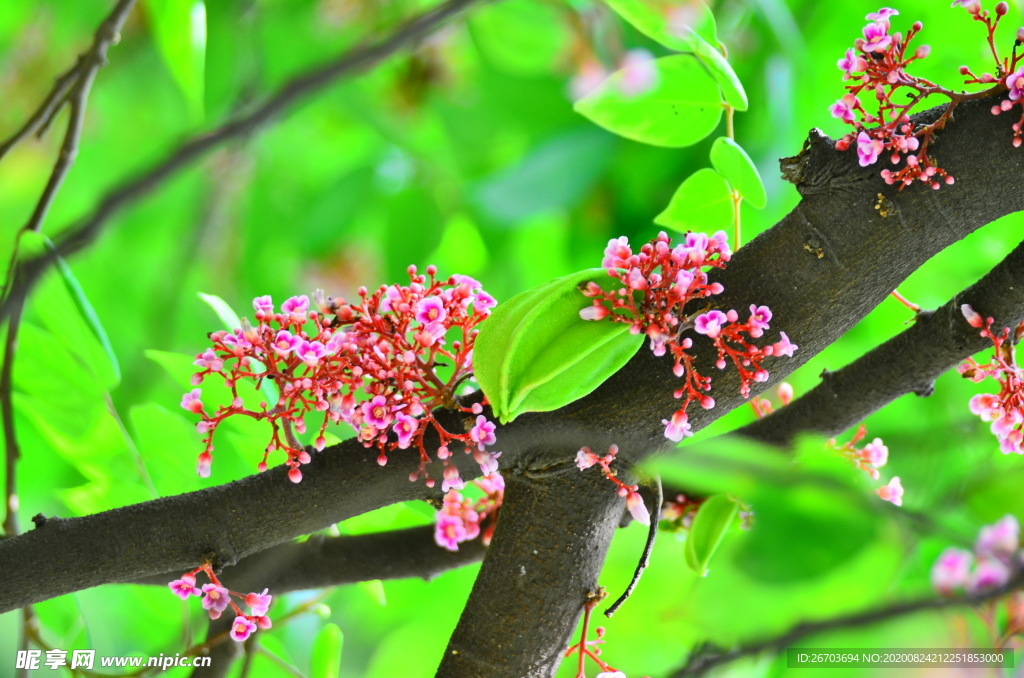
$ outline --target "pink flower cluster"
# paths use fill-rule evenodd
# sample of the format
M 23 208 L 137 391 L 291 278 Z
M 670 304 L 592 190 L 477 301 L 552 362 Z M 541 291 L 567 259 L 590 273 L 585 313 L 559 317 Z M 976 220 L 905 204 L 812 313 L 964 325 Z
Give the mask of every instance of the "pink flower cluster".
M 312 300 L 302 295 L 286 300 L 277 312 L 269 295 L 254 299 L 255 325 L 243 320 L 243 327 L 211 334 L 212 347 L 197 356 L 195 364 L 201 368 L 191 382 L 198 387 L 210 374 L 221 377 L 234 395 L 231 403 L 207 411 L 199 387 L 184 395 L 181 406 L 202 417 L 196 428 L 204 435 L 205 450 L 199 456 L 198 473 L 209 476 L 215 430 L 228 417 L 238 415 L 270 421 L 273 433 L 258 469 L 266 470 L 268 454 L 278 449 L 286 452 L 290 480 L 301 481 L 300 465 L 310 461 L 310 455 L 294 434 L 305 433 L 307 413 L 323 416 L 314 445 L 319 451 L 327 445 L 324 436 L 328 424 L 346 423 L 354 428 L 365 446 L 379 448 L 378 463 L 385 465 L 388 452 L 413 447 L 419 451 L 421 466 L 412 478 L 423 476 L 433 485 L 424 465 L 431 460 L 424 446 L 425 435 L 431 427 L 441 439 L 437 457 L 447 460 L 449 443 L 460 442 L 473 452 L 486 473 L 496 469 L 495 457 L 484 449 L 495 442 L 494 425 L 483 416 L 479 404 L 467 409 L 456 402 L 455 390 L 471 376 L 471 355 L 477 327 L 496 303 L 475 279 L 457 274 L 441 282 L 431 265 L 424 276 L 409 268 L 410 284 L 383 286 L 370 295 L 364 287 L 359 290 L 360 302 L 352 304 L 317 293 Z M 241 380 L 273 380 L 281 392 L 277 403 L 261 402 L 258 409 L 247 409 L 237 390 Z M 440 406 L 478 415 L 473 426 L 465 433 L 448 432 L 434 417 L 431 410 Z M 451 331 L 459 338 L 448 341 Z M 455 467 L 446 462 L 446 473 Z
M 638 485 L 627 485 L 617 478 L 615 472 L 611 470 L 610 466 L 619 450 L 617 445 L 611 445 L 606 455 L 602 456 L 595 454 L 587 447 L 582 447 L 578 452 L 576 459 L 576 464 L 581 471 L 596 465 L 600 466 L 606 478 L 618 486 L 618 494 L 626 499 L 626 507 L 634 519 L 642 525 L 650 526 L 650 514 L 638 492 Z
M 458 491 L 464 487 L 462 480 L 454 480 L 451 489 L 446 489 L 442 509 L 435 514 L 435 542 L 440 546 L 450 551 L 457 551 L 459 543 L 469 541 L 481 536 L 484 545 L 489 545 L 496 524 L 497 514 L 503 500 L 504 484 L 502 476 L 497 472 L 486 474 L 470 483 L 483 492 L 483 496 L 475 501 L 466 498 Z
M 910 75 L 906 69 L 913 61 L 927 57 L 931 49 L 924 44 L 911 51 L 908 46 L 922 27 L 921 22 L 915 22 L 905 36 L 898 32 L 891 33 L 890 18 L 899 12 L 888 7 L 867 15 L 868 23 L 855 43 L 837 63 L 846 82 L 847 93 L 829 109 L 833 116 L 854 127 L 854 131 L 837 141 L 836 148 L 842 151 L 856 143 L 859 163 L 865 167 L 873 164 L 886 153 L 894 166 L 905 160 L 904 166 L 895 171 L 884 168 L 880 174 L 886 182 L 903 188 L 919 180 L 938 190 L 942 183 L 952 184 L 955 180 L 936 165 L 927 152 L 934 132 L 943 128 L 957 103 L 1009 90 L 1009 98 L 992 107 L 992 114 L 998 115 L 1019 104 L 1024 108 L 1024 66 L 1017 67 L 1024 55 L 1000 58 L 995 46 L 994 35 L 999 20 L 1009 12 L 1007 2 L 998 2 L 993 15 L 982 9 L 978 0 L 955 0 L 953 4 L 965 7 L 975 20 L 985 24 L 988 34 L 987 40 L 1000 77 L 987 73 L 977 76 L 965 65 L 959 69 L 960 74 L 968 77 L 965 84 L 993 84 L 990 90 L 970 94 L 949 90 L 923 78 Z M 922 101 L 935 93 L 951 101 L 941 116 L 932 124 L 915 127 L 910 120 L 910 112 Z M 869 114 L 859 96 L 872 94 L 877 106 L 876 112 Z M 1013 127 L 1015 148 L 1021 145 L 1022 118 Z M 1018 43 L 1024 40 L 1024 27 L 1017 32 Z
M 748 319 L 740 324 L 737 311 L 708 310 L 690 316 L 683 311 L 687 303 L 723 293 L 722 284 L 709 282 L 704 268 L 724 268 L 731 256 L 726 234 L 721 230 L 710 237 L 700 233 L 687 233 L 684 242 L 673 247 L 664 231 L 634 254 L 625 236 L 609 241 L 602 264 L 609 276 L 620 282 L 622 286 L 608 292 L 595 282 L 588 283 L 582 294 L 593 299 L 593 304 L 579 311 L 582 318 L 589 320 L 611 319 L 616 322 L 629 323 L 632 334 L 646 333 L 653 353 L 660 356 L 670 352 L 674 360 L 674 374 L 684 380 L 684 386 L 675 392 L 676 399 L 685 397 L 683 405 L 669 418 L 664 421 L 666 438 L 677 441 L 691 434 L 686 410 L 694 400 L 706 409 L 714 408 L 715 400 L 705 392 L 711 390 L 711 378 L 699 374 L 694 367 L 693 339 L 681 336 L 688 328 L 711 339 L 718 353 L 717 367 L 723 370 L 730 361 L 740 373 L 742 395 L 749 396 L 751 383 L 767 381 L 769 374 L 760 365 L 767 356 L 791 356 L 797 348 L 783 332 L 778 342 L 758 348 L 748 340 L 762 337 L 773 315 L 768 307 L 751 305 Z
M 1020 527 L 1015 515 L 1006 515 L 999 521 L 980 530 L 973 552 L 951 547 L 945 550 L 936 561 L 931 572 L 932 587 L 940 594 L 948 596 L 961 589 L 970 594 L 977 594 L 1006 585 L 1018 570 L 1023 560 L 1019 540 Z
M 266 589 L 261 593 L 240 594 L 224 588 L 208 563 L 192 571 L 184 574 L 180 578 L 169 583 L 169 587 L 173 593 L 183 600 L 187 600 L 193 596 L 202 596 L 201 603 L 211 619 L 218 619 L 225 610 L 230 606 L 236 615 L 235 619 L 231 626 L 230 633 L 231 638 L 239 642 L 244 641 L 258 629 L 271 629 L 272 623 L 267 614 L 273 598 Z M 200 572 L 204 572 L 210 581 L 199 589 L 196 584 L 196 575 Z M 244 614 L 241 608 L 232 600 L 232 596 L 241 599 L 250 609 L 250 614 Z
M 954 179 L 933 164 L 927 150 L 933 131 L 942 127 L 940 123 L 915 130 L 908 113 L 921 100 L 938 87 L 934 83 L 908 74 L 906 69 L 913 61 L 925 58 L 931 50 L 926 44 L 910 51 L 908 46 L 922 26 L 920 22 L 915 23 L 905 37 L 899 32 L 891 33 L 890 18 L 899 12 L 887 7 L 866 16 L 868 23 L 855 43 L 837 63 L 845 81 L 852 81 L 845 88 L 849 91 L 829 109 L 833 116 L 854 127 L 855 132 L 844 136 L 836 144 L 837 150 L 845 150 L 856 142 L 859 164 L 864 167 L 874 164 L 885 152 L 894 166 L 905 158 L 905 166 L 896 172 L 885 169 L 881 174 L 887 184 L 898 184 L 902 188 L 918 180 L 928 183 L 934 188 L 940 188 L 940 178 L 950 185 Z M 877 104 L 877 112 L 869 113 L 859 98 L 860 94 L 872 94 Z M 869 130 L 869 125 L 881 125 Z
M 889 450 L 879 437 L 859 448 L 855 445 L 866 437 L 866 428 L 865 424 L 860 424 L 857 430 L 849 441 L 840 445 L 833 439 L 829 439 L 827 446 L 836 450 L 852 461 L 873 480 L 878 480 L 880 476 L 878 469 L 886 464 L 888 460 Z M 902 506 L 902 499 L 904 492 L 899 475 L 894 477 L 886 484 L 876 489 L 875 493 L 884 500 L 892 503 L 897 506 Z
M 993 317 L 984 318 L 966 303 L 960 309 L 971 326 L 980 329 L 980 336 L 991 339 L 995 349 L 991 362 L 981 365 L 969 358 L 957 368 L 961 375 L 978 383 L 990 376 L 1000 383 L 999 394 L 980 394 L 971 398 L 969 405 L 971 412 L 987 422 L 991 422 L 991 431 L 999 441 L 1001 451 L 1005 454 L 1024 454 L 1024 371 L 1016 364 L 1014 342 L 1009 341 L 1010 329 L 1005 327 L 999 334 L 992 331 Z M 1016 328 L 1014 335 L 1015 342 L 1024 336 L 1024 322 Z

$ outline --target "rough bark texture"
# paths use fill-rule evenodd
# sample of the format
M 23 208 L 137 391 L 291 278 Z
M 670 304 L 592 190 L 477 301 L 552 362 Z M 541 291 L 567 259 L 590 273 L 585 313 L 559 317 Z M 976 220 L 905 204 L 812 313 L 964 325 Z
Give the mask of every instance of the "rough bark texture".
M 714 301 L 720 308 L 744 310 L 752 303 L 769 305 L 775 314 L 766 342 L 784 331 L 800 347 L 795 359 L 773 359 L 765 363 L 773 378 L 754 393 L 780 380 L 849 330 L 910 274 L 940 250 L 1001 216 L 1024 209 L 1024 151 L 1012 148 L 1008 118 L 990 115 L 991 100 L 965 103 L 932 148 L 937 159 L 958 181 L 936 192 L 920 185 L 898 192 L 878 178 L 879 166 L 859 168 L 854 152 L 836 153 L 831 141 L 813 132 L 804 153 L 784 165 L 804 200 L 777 225 L 741 249 L 718 279 L 727 291 Z M 551 675 L 582 604 L 582 594 L 595 583 L 618 511 L 613 509 L 614 489 L 583 472 L 547 475 L 544 470 L 569 462 L 582 444 L 597 450 L 618 443 L 622 461 L 638 461 L 666 445 L 661 421 L 678 406 L 671 394 L 677 386 L 669 361 L 654 358 L 645 347 L 626 367 L 589 396 L 557 412 L 525 415 L 496 431 L 504 472 L 509 475 L 508 506 L 440 675 Z M 158 500 L 82 518 L 46 521 L 34 530 L 0 543 L 0 612 L 117 579 L 144 577 L 192 567 L 212 556 L 221 566 L 352 516 L 399 501 L 437 494 L 406 479 L 416 463 L 398 455 L 383 469 L 357 443 L 349 442 L 317 455 L 300 485 L 289 484 L 281 468 L 217 488 Z M 699 370 L 714 377 L 717 408 L 691 414 L 695 430 L 743 403 L 734 372 L 714 370 L 708 344 L 698 336 Z M 475 464 L 465 455 L 456 455 L 464 477 L 473 476 Z M 522 674 L 506 661 L 529 661 Z M 533 564 L 525 559 L 534 550 L 546 555 Z

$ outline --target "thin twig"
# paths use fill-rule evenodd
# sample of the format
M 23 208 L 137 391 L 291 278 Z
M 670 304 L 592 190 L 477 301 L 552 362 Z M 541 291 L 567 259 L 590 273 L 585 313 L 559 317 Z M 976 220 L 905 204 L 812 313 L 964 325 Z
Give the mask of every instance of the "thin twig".
M 58 256 L 66 256 L 78 251 L 93 241 L 111 216 L 156 188 L 169 177 L 198 159 L 217 146 L 254 133 L 295 103 L 330 86 L 338 80 L 367 70 L 409 44 L 417 42 L 479 0 L 449 0 L 443 4 L 408 21 L 389 38 L 374 44 L 355 48 L 334 60 L 306 72 L 285 83 L 269 98 L 251 111 L 230 119 L 212 131 L 192 137 L 147 171 L 107 193 L 90 216 L 65 231 L 57 241 L 55 249 L 19 264 L 0 308 L 0 321 L 9 316 L 16 302 L 25 296 Z
M 795 643 L 822 632 L 860 627 L 924 611 L 969 606 L 973 607 L 1003 597 L 1024 585 L 1024 572 L 1018 572 L 1012 580 L 1003 586 L 983 594 L 950 598 L 932 598 L 903 602 L 861 612 L 820 621 L 799 624 L 781 635 L 737 647 L 729 651 L 719 652 L 707 645 L 693 654 L 686 665 L 671 675 L 670 678 L 682 678 L 686 676 L 699 676 L 711 669 L 744 658 L 770 651 L 778 651 L 790 647 Z
M 646 542 L 638 564 L 629 585 L 625 591 L 603 614 L 610 618 L 630 596 L 636 587 L 643 572 L 649 564 L 660 520 L 662 505 L 664 501 L 663 494 L 663 489 L 660 476 L 656 476 L 655 481 L 655 498 Z

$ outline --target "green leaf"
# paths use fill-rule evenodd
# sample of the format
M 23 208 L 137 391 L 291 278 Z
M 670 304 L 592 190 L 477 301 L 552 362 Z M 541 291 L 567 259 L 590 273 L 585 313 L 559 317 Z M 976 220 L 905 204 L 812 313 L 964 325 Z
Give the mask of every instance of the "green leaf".
M 99 318 L 80 284 L 66 261 L 61 256 L 56 256 L 55 262 L 59 273 L 79 313 L 93 335 L 99 343 L 110 362 L 114 378 L 111 388 L 120 383 L 121 377 L 119 363 L 108 336 Z M 57 250 L 54 244 L 47 237 L 45 241 L 47 246 L 55 255 Z
M 714 16 L 709 7 L 702 2 L 681 4 L 676 0 L 605 0 L 606 4 L 639 31 L 668 48 L 680 51 L 691 51 L 686 35 L 692 31 L 712 45 L 719 45 Z
M 686 179 L 673 196 L 667 208 L 654 219 L 655 223 L 682 232 L 690 230 L 715 230 L 724 228 L 733 221 L 733 210 L 731 189 L 726 179 L 717 172 L 709 168 L 704 168 L 696 172 Z
M 675 55 L 654 60 L 657 77 L 655 86 L 646 91 L 633 95 L 623 93 L 622 84 L 624 74 L 622 70 L 613 74 L 595 90 L 575 104 L 575 110 L 599 125 L 618 135 L 655 146 L 674 147 L 689 146 L 703 139 L 717 127 L 723 111 L 720 91 L 713 77 L 700 61 L 691 55 Z
M 607 4 L 634 27 L 652 39 L 673 50 L 695 54 L 707 67 L 714 79 L 721 88 L 725 102 L 737 110 L 744 111 L 748 109 L 748 100 L 742 84 L 720 49 L 720 43 L 717 37 L 714 17 L 710 9 L 703 3 L 692 4 L 679 8 L 677 4 L 658 0 L 606 0 Z
M 715 168 L 742 197 L 755 207 L 762 208 L 768 203 L 763 183 L 753 162 L 741 146 L 728 137 L 719 137 L 714 143 L 710 152 L 710 160 Z
M 338 678 L 340 670 L 340 661 L 343 643 L 343 634 L 340 628 L 332 622 L 328 622 L 317 633 L 312 644 L 310 663 L 310 675 L 317 676 L 321 678 Z
M 685 558 L 687 565 L 701 576 L 706 576 L 708 563 L 718 547 L 725 533 L 731 526 L 738 512 L 738 507 L 735 501 L 725 494 L 718 494 L 710 497 L 702 504 L 693 520 L 685 546 Z
M 163 60 L 186 100 L 193 116 L 198 120 L 203 117 L 204 85 L 206 44 L 206 9 L 203 0 L 146 0 L 151 29 Z
M 212 308 L 229 331 L 236 331 L 242 328 L 242 321 L 228 303 L 218 296 L 201 293 L 197 295 Z M 260 385 L 260 389 L 266 397 L 269 404 L 278 403 L 280 396 L 279 389 L 274 381 L 270 379 L 263 379 Z M 255 369 L 260 370 L 265 369 L 265 365 L 253 359 L 252 363 Z
M 496 307 L 489 318 L 481 324 L 474 348 L 474 374 L 499 419 L 505 423 L 526 412 L 555 410 L 587 395 L 628 362 L 641 346 L 644 334 L 629 334 L 629 324 L 606 321 L 586 321 L 579 316 L 579 311 L 592 303 L 580 291 L 580 286 L 589 281 L 608 277 L 604 269 L 589 269 L 560 278 L 518 295 Z

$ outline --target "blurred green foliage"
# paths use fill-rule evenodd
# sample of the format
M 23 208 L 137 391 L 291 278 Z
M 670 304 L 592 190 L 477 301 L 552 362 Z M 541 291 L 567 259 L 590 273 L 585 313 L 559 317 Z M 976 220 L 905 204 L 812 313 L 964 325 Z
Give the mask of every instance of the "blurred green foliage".
M 195 354 L 221 322 L 197 292 L 218 295 L 244 315 L 253 297 L 271 293 L 277 300 L 321 287 L 338 296 L 404 278 L 409 263 L 476 276 L 500 301 L 554 277 L 597 265 L 607 239 L 626 234 L 635 244 L 655 235 L 654 221 L 685 177 L 706 166 L 712 138 L 682 150 L 652 147 L 609 135 L 572 110 L 568 84 L 586 57 L 612 68 L 629 47 L 669 54 L 593 0 L 507 0 L 481 7 L 424 43 L 304 104 L 261 133 L 223 148 L 117 217 L 100 240 L 68 262 L 112 347 L 121 375 L 61 278 L 52 273 L 34 293 L 20 334 L 13 396 L 23 457 L 18 477 L 22 525 L 34 514 L 81 515 L 228 481 L 254 472 L 265 433 L 255 424 L 226 423 L 211 479 L 193 473 L 199 437 L 179 406 Z M 783 631 L 791 625 L 928 593 L 928 569 L 942 547 L 968 543 L 979 526 L 1010 512 L 1024 517 L 1024 465 L 998 453 L 994 439 L 965 406 L 978 386 L 944 375 L 931 398 L 904 397 L 865 423 L 892 451 L 883 478 L 900 475 L 907 490 L 903 511 L 878 500 L 864 475 L 820 456 L 821 440 L 804 441 L 801 466 L 718 436 L 753 418 L 745 407 L 723 418 L 680 451 L 652 461 L 667 481 L 701 492 L 727 492 L 754 508 L 754 529 L 727 534 L 703 579 L 684 566 L 683 545 L 665 535 L 633 599 L 610 621 L 604 658 L 630 675 L 664 676 L 703 640 L 725 645 Z M 189 136 L 243 109 L 302 69 L 395 27 L 402 19 L 436 4 L 427 0 L 222 0 L 206 3 L 150 0 L 137 6 L 92 89 L 80 153 L 43 229 L 52 238 L 89 211 L 103 192 L 157 160 Z M 794 189 L 779 179 L 777 158 L 796 154 L 809 128 L 844 131 L 826 110 L 843 92 L 836 64 L 877 4 L 723 0 L 714 5 L 718 34 L 749 97 L 749 111 L 735 116 L 736 135 L 766 181 L 768 206 L 760 212 L 743 207 L 744 240 L 771 226 L 799 200 Z M 283 663 L 305 673 L 345 636 L 340 676 L 431 676 L 474 580 L 472 566 L 425 582 L 401 581 L 329 591 L 312 609 L 262 635 L 255 676 L 290 675 Z M 203 613 L 159 589 L 109 585 L 37 605 L 44 637 L 57 648 L 94 648 L 103 655 L 172 653 L 183 650 L 183 623 L 201 634 Z M 113 2 L 6 0 L 0 8 L 0 137 L 17 129 L 88 41 Z M 1000 261 L 1024 231 L 1019 217 L 1005 218 L 942 253 L 908 280 L 900 292 L 926 308 L 942 303 Z M 898 28 L 920 18 L 932 52 L 919 74 L 955 87 L 957 65 L 984 66 L 985 40 L 963 11 L 931 0 L 899 2 Z M 27 140 L 0 163 L 0 266 L 6 267 L 17 232 L 30 213 L 55 159 L 65 112 L 43 140 Z M 979 623 L 968 613 L 965 637 L 954 634 L 951 614 L 914 616 L 871 628 L 823 634 L 813 644 L 842 647 L 941 647 L 988 642 Z M 836 369 L 903 329 L 910 318 L 904 306 L 888 301 L 791 379 L 798 395 L 815 385 L 822 369 Z M 626 585 L 642 548 L 644 529 L 632 525 L 616 537 L 601 582 L 614 593 Z M 427 523 L 423 507 L 395 506 L 338 526 L 343 534 Z M 18 617 L 0 616 L 0 676 L 11 669 Z M 737 665 L 725 675 L 785 675 L 785 659 L 764 658 Z M 283 596 L 272 611 L 277 617 L 322 595 L 314 592 Z

